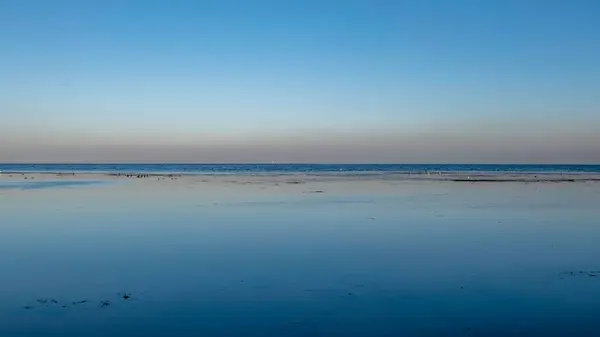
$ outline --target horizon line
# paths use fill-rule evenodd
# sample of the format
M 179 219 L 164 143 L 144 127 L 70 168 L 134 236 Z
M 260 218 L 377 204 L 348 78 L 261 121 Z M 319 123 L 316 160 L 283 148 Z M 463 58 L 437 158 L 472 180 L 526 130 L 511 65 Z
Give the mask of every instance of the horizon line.
M 0 165 L 461 165 L 498 166 L 502 165 L 507 166 L 600 166 L 600 162 L 596 163 L 537 163 L 533 162 L 529 163 L 452 163 L 420 163 L 414 162 L 410 163 L 390 162 L 372 162 L 366 163 L 340 162 L 338 163 L 332 162 L 247 162 L 0 162 Z

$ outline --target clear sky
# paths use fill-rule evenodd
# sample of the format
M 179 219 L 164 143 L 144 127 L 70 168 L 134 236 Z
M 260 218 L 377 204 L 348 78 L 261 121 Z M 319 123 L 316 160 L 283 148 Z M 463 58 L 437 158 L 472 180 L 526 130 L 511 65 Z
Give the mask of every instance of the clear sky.
M 532 0 L 420 1 L 336 0 L 223 0 L 219 1 L 147 0 L 0 0 L 0 161 L 92 161 L 265 162 L 276 161 L 307 162 L 558 162 L 599 163 L 600 157 L 600 1 Z

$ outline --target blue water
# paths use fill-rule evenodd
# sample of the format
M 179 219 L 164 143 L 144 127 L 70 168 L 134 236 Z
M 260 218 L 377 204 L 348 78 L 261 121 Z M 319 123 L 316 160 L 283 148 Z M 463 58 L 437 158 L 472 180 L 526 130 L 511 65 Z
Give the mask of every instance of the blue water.
M 12 189 L 31 190 L 46 189 L 60 187 L 69 187 L 86 186 L 104 184 L 109 183 L 106 181 L 32 181 L 28 182 L 16 181 L 9 182 L 0 182 L 0 190 L 5 189 Z
M 600 273 L 585 274 L 600 269 L 600 225 L 600 191 L 597 184 L 447 184 L 428 181 L 392 185 L 358 182 L 331 182 L 281 187 L 270 183 L 245 185 L 197 182 L 139 180 L 132 184 L 108 184 L 102 188 L 45 189 L 40 191 L 0 191 L 0 337 L 197 337 L 325 337 L 410 337 L 600 336 Z M 324 189 L 323 194 L 303 194 L 307 189 Z M 125 300 L 118 294 L 131 292 L 132 300 Z
M 600 165 L 550 165 L 486 164 L 0 164 L 0 171 L 5 173 L 16 172 L 68 172 L 81 173 L 85 172 L 108 173 L 169 173 L 192 174 L 256 174 L 333 173 L 392 173 L 459 172 L 523 173 L 600 173 Z

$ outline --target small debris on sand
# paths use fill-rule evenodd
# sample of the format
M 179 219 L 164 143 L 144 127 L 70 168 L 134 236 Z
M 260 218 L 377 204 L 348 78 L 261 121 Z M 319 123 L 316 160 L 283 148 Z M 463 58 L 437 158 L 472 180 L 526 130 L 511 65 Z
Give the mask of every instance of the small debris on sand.
M 41 304 L 47 304 L 48 302 L 48 300 L 46 299 L 37 299 L 37 302 Z
M 129 292 L 119 292 L 121 293 L 117 293 L 117 296 L 122 299 L 124 300 L 128 300 L 132 299 L 132 294 Z
M 46 306 L 60 303 L 55 299 L 50 299 L 42 298 L 36 300 L 37 303 Z M 28 306 L 24 306 L 24 309 L 30 310 L 28 309 L 33 309 L 34 307 L 30 305 L 26 305 Z
M 559 274 L 561 277 L 568 276 L 572 276 L 574 277 L 579 276 L 596 277 L 600 277 L 600 271 L 594 270 L 592 271 L 575 271 L 563 272 Z

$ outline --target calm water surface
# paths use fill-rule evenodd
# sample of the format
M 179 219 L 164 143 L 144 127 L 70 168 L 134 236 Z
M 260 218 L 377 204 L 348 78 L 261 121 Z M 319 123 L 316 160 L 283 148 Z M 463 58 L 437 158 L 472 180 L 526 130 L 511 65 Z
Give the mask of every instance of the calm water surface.
M 500 173 L 600 173 L 600 165 L 542 164 L 538 165 L 526 164 L 178 164 L 174 163 L 168 164 L 81 164 L 12 164 L 0 163 L 0 171 L 7 173 L 14 172 L 87 172 L 124 173 L 131 172 L 207 174 L 232 174 L 236 175 L 245 174 L 287 174 L 310 173 L 320 174 L 327 173 L 364 173 L 368 172 L 375 173 L 384 173 L 397 172 L 412 173 L 435 172 L 477 172 Z
M 407 182 L 368 189 L 354 188 L 340 183 L 316 186 L 325 193 L 303 193 L 307 185 L 278 190 L 276 186 L 232 186 L 180 183 L 165 181 L 63 186 L 35 189 L 0 189 L 0 336 L 451 336 L 564 335 L 600 336 L 600 272 L 600 244 L 600 183 L 474 184 L 444 182 Z

